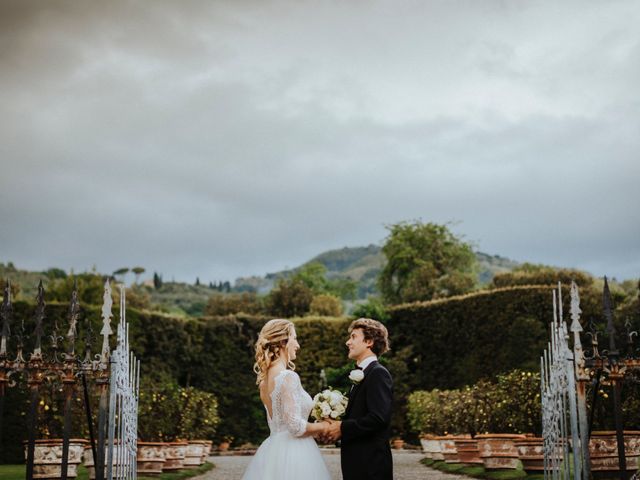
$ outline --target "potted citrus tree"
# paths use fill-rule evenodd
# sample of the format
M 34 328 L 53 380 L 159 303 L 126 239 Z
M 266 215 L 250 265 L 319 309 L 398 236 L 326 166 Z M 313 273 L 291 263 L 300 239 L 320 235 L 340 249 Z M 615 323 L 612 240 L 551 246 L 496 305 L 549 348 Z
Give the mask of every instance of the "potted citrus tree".
M 407 407 L 407 417 L 412 430 L 419 434 L 422 447 L 426 457 L 435 460 L 443 460 L 439 442 L 435 437 L 443 433 L 443 423 L 442 412 L 440 402 L 440 391 L 436 389 L 431 391 L 416 391 L 409 395 Z
M 520 458 L 520 452 L 516 442 L 527 440 L 529 443 L 521 443 L 526 468 L 534 472 L 538 462 L 535 446 L 530 442 L 538 442 L 531 433 L 539 432 L 541 428 L 540 381 L 538 374 L 515 370 L 504 375 L 498 376 L 495 388 L 495 397 L 489 418 L 488 429 L 493 433 L 478 435 L 478 443 L 480 454 L 486 469 L 517 469 Z
M 196 468 L 204 463 L 209 439 L 214 437 L 219 420 L 218 411 L 218 403 L 214 394 L 196 389 L 192 387 L 181 388 L 179 392 L 180 404 L 180 410 L 179 437 L 187 440 L 188 444 L 186 449 L 184 465 L 187 468 Z

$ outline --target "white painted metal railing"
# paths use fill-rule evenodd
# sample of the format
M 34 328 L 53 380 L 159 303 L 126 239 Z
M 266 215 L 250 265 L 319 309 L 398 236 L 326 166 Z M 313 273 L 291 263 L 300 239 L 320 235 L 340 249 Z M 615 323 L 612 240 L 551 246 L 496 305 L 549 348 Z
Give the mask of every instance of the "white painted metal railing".
M 109 415 L 107 456 L 106 466 L 107 470 L 106 480 L 121 479 L 137 479 L 137 430 L 139 386 L 140 362 L 129 349 L 129 326 L 126 320 L 126 309 L 125 288 L 121 285 L 120 292 L 120 319 L 117 329 L 117 346 L 111 356 L 111 373 Z

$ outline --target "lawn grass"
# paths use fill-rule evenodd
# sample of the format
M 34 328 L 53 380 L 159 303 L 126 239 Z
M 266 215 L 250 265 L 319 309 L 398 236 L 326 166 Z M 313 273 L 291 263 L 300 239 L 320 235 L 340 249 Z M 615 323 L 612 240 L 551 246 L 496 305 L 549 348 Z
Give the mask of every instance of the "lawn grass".
M 216 466 L 209 462 L 207 462 L 196 469 L 181 470 L 176 472 L 168 473 L 162 473 L 161 475 L 154 477 L 147 477 L 139 476 L 138 479 L 143 480 L 180 480 L 200 475 L 210 470 Z M 0 480 L 24 480 L 26 473 L 26 465 L 0 465 Z M 78 475 L 75 480 L 89 480 L 89 472 L 82 464 L 78 468 Z
M 487 471 L 481 466 L 470 466 L 465 464 L 453 463 L 447 463 L 443 461 L 436 461 L 425 458 L 420 461 L 424 465 L 444 472 L 460 474 L 485 480 L 518 480 L 522 479 L 531 480 L 540 480 L 541 475 L 534 475 L 528 476 L 524 470 L 518 469 Z

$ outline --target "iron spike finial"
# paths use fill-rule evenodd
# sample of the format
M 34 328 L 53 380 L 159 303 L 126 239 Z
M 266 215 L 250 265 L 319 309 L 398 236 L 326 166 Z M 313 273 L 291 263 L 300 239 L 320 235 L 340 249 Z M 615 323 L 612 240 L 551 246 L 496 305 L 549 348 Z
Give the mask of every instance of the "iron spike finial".
M 109 336 L 113 334 L 110 322 L 113 315 L 112 310 L 113 301 L 111 294 L 112 292 L 109 278 L 107 278 L 105 282 L 103 299 L 102 314 L 103 325 L 100 333 L 103 337 L 102 349 L 101 353 L 100 364 L 100 369 L 106 369 L 108 365 L 108 361 L 110 352 L 109 345 Z
M 571 330 L 572 332 L 577 333 L 582 332 L 583 329 L 580 323 L 580 318 L 582 311 L 580 307 L 580 298 L 578 288 L 576 283 L 572 280 L 571 285 L 570 296 L 571 300 L 570 307 L 570 315 L 572 319 Z
M 613 304 L 607 278 L 605 275 L 604 279 L 603 300 L 603 310 L 604 316 L 607 322 L 607 332 L 609 336 L 609 345 L 610 353 L 616 352 L 615 337 L 616 331 L 615 326 L 613 320 Z
M 77 291 L 76 286 L 76 282 L 74 279 L 74 289 L 72 292 L 70 305 L 69 310 L 69 329 L 66 335 L 69 343 L 68 347 L 69 351 L 69 354 L 73 355 L 75 352 L 75 342 L 77 334 L 77 324 L 79 316 L 80 310 Z
M 0 358 L 6 358 L 7 354 L 7 343 L 11 333 L 10 327 L 12 318 L 12 310 L 11 297 L 10 280 L 8 278 L 5 284 L 3 295 L 3 302 L 0 308 L 0 318 L 2 321 L 2 325 L 0 333 Z
M 85 329 L 85 340 L 84 357 L 83 364 L 90 367 L 91 363 L 91 347 L 93 340 L 93 333 L 91 321 L 89 317 L 90 316 L 86 316 L 85 321 L 86 328 Z
M 41 344 L 41 340 L 44 333 L 43 323 L 45 318 L 45 306 L 44 295 L 45 293 L 42 281 L 40 279 L 38 286 L 38 290 L 36 298 L 36 310 L 34 315 L 35 327 L 34 333 L 35 339 L 34 352 L 33 350 L 32 358 L 37 359 L 41 359 L 42 355 Z

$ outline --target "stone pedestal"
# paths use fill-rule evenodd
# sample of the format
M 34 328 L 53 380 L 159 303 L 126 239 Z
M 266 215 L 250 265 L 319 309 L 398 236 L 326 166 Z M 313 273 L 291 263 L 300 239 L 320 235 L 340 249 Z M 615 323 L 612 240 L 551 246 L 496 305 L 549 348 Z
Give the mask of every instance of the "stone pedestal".
M 62 457 L 63 443 L 63 439 L 52 439 L 50 440 L 36 440 L 35 444 L 34 461 L 34 479 L 57 479 L 61 478 Z M 69 479 L 77 477 L 77 467 L 82 461 L 82 457 L 85 446 L 89 442 L 82 439 L 71 439 L 69 446 L 67 475 Z M 25 442 L 25 459 L 27 456 L 28 443 Z

